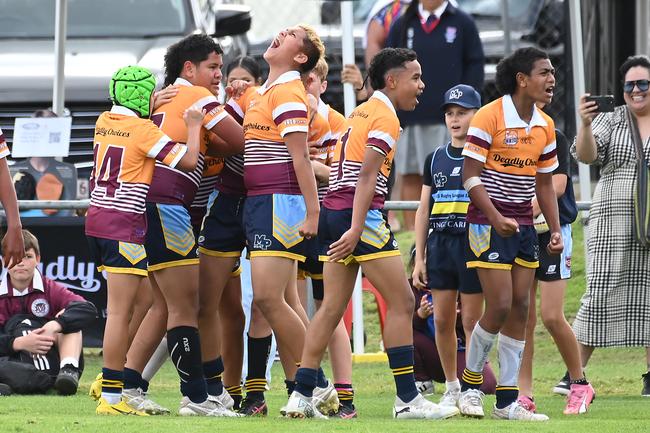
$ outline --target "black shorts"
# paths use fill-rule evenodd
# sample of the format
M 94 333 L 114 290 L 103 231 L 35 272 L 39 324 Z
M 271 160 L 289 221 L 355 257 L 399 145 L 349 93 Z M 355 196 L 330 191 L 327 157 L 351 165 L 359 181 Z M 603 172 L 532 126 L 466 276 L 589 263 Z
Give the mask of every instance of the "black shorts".
M 147 268 L 148 264 L 147 255 L 144 245 L 131 243 L 91 236 L 87 236 L 88 243 L 91 256 L 97 265 L 97 269 L 101 272 L 106 271 L 110 273 L 131 274 L 143 276 L 148 276 Z
M 533 226 L 519 226 L 519 232 L 509 237 L 501 237 L 491 225 L 469 223 L 467 230 L 467 243 L 465 256 L 468 268 L 481 268 L 510 270 L 515 263 L 521 266 L 536 269 L 539 265 L 539 249 L 536 231 Z
M 312 238 L 304 241 L 306 246 L 307 254 L 305 262 L 298 262 L 298 279 L 306 279 L 307 277 L 311 278 L 313 298 L 316 300 L 322 301 L 324 296 L 323 281 L 323 263 L 319 259 L 319 242 L 317 238 Z
M 216 196 L 207 213 L 204 219 L 201 233 L 198 239 L 199 251 L 202 254 L 219 257 L 239 257 L 245 246 L 246 242 L 243 223 L 244 205 L 246 200 L 245 196 L 237 194 L 227 194 L 217 191 Z
M 380 210 L 376 209 L 370 209 L 367 214 L 363 231 L 359 241 L 352 254 L 342 261 L 346 264 L 393 256 L 400 256 L 398 245 Z M 332 243 L 340 239 L 343 234 L 351 228 L 352 209 L 332 210 L 322 207 L 320 213 L 318 235 L 320 247 L 319 255 L 319 261 L 328 261 L 327 253 Z
M 172 267 L 190 265 L 198 265 L 198 253 L 189 211 L 183 205 L 151 203 L 146 203 L 148 228 L 145 244 L 149 260 L 148 271 L 154 271 Z
M 536 278 L 541 281 L 555 281 L 570 278 L 571 274 L 572 238 L 571 224 L 566 224 L 561 226 L 561 232 L 564 248 L 561 254 L 551 255 L 547 252 L 546 247 L 550 240 L 550 232 L 543 233 L 538 235 L 538 240 L 540 247 L 540 265 L 536 272 Z
M 428 283 L 429 288 L 435 290 L 456 290 L 462 293 L 473 294 L 482 292 L 479 280 L 475 269 L 467 269 L 464 256 L 466 239 L 463 234 L 448 234 L 437 232 L 432 232 L 429 236 L 427 242 L 427 259 L 426 263 Z

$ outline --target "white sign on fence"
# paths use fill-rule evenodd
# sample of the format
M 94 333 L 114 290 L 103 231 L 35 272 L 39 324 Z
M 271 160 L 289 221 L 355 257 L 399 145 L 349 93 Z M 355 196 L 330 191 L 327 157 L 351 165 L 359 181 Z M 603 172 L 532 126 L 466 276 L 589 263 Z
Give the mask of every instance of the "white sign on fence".
M 58 117 L 56 118 L 16 118 L 14 130 L 12 150 L 12 157 L 16 158 L 37 156 L 40 157 L 63 157 L 68 156 L 69 151 L 71 127 L 71 117 Z

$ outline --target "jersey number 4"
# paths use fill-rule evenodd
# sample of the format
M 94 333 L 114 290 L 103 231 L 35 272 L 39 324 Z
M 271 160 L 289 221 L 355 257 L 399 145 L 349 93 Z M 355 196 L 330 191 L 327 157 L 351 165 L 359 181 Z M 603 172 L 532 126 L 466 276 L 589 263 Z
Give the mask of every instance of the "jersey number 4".
M 96 185 L 106 189 L 105 196 L 110 197 L 114 197 L 116 192 L 120 187 L 119 177 L 121 173 L 124 150 L 122 147 L 108 145 L 108 146 L 104 155 L 101 166 L 95 176 L 96 182 L 95 180 Z M 96 153 L 99 146 L 97 145 L 95 151 Z M 94 160 L 98 160 L 96 156 Z

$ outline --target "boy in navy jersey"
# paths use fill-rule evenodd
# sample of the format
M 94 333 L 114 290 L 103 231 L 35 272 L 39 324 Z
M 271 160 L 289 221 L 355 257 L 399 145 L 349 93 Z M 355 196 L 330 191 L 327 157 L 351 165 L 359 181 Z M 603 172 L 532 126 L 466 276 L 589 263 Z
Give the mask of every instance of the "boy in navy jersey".
M 462 318 L 466 341 L 470 339 L 471 332 L 482 313 L 483 298 L 480 284 L 475 269 L 466 269 L 464 254 L 465 219 L 469 203 L 469 197 L 462 184 L 463 149 L 470 123 L 476 111 L 481 105 L 480 94 L 470 85 L 459 84 L 446 91 L 442 109 L 445 114 L 445 123 L 452 138 L 448 144 L 437 149 L 426 158 L 423 176 L 424 184 L 422 188 L 420 204 L 416 214 L 416 255 L 413 273 L 413 285 L 422 290 L 431 289 L 435 327 L 435 338 L 446 381 L 446 388 L 440 401 L 441 405 L 456 406 L 460 393 L 460 385 L 457 375 L 456 307 L 459 291 L 462 299 Z

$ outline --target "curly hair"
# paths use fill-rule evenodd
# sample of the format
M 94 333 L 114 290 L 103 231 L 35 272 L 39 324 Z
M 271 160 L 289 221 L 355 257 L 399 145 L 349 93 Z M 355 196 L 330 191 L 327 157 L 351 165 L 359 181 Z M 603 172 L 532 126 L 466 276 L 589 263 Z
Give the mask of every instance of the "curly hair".
M 542 59 L 549 59 L 548 53 L 533 47 L 519 48 L 509 56 L 502 59 L 497 65 L 496 72 L 495 83 L 499 92 L 503 95 L 510 95 L 514 94 L 517 88 L 516 74 L 521 72 L 527 75 L 531 74 L 535 61 Z
M 207 59 L 212 52 L 222 55 L 223 51 L 219 43 L 206 34 L 193 34 L 186 37 L 169 47 L 164 57 L 165 71 L 165 79 L 164 86 L 172 84 L 180 75 L 185 62 L 189 61 L 196 65 Z
M 399 68 L 404 68 L 406 63 L 417 60 L 417 54 L 412 50 L 404 48 L 384 48 L 372 58 L 368 71 L 368 75 L 372 88 L 377 90 L 382 89 L 386 86 L 385 79 L 386 73 L 392 69 Z

